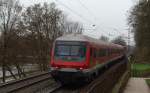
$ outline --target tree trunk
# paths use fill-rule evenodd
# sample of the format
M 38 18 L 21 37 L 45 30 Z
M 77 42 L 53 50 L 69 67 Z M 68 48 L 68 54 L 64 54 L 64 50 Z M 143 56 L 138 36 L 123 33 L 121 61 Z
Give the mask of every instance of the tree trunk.
M 4 84 L 6 80 L 6 74 L 5 70 L 6 72 L 5 65 L 3 62 L 2 69 L 3 75 L 2 80 Z
M 7 64 L 6 66 L 8 71 L 10 72 L 11 76 L 14 76 L 12 77 L 16 80 L 17 79 L 15 75 L 13 73 L 11 69 Z
M 18 64 L 16 64 L 16 67 L 19 73 L 17 73 L 24 76 L 22 77 L 26 77 L 26 74 L 23 72 Z

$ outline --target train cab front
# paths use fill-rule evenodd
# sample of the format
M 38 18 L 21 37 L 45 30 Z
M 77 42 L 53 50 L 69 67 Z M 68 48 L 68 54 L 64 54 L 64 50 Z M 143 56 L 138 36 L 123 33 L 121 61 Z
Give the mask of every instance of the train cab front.
M 52 52 L 51 63 L 51 71 L 52 75 L 54 78 L 56 80 L 64 83 L 68 81 L 69 82 L 75 82 L 73 81 L 78 80 L 85 76 L 85 73 L 84 75 L 83 70 L 87 68 L 88 64 L 87 60 L 88 52 L 87 44 L 86 42 L 70 41 L 56 41 Z

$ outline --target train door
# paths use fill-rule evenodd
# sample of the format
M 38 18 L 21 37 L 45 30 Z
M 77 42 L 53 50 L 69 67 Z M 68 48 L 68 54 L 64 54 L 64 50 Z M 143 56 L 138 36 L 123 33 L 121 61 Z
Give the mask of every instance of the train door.
M 91 47 L 90 50 L 90 67 L 93 67 L 95 65 L 96 57 L 96 52 L 95 54 L 96 49 Z

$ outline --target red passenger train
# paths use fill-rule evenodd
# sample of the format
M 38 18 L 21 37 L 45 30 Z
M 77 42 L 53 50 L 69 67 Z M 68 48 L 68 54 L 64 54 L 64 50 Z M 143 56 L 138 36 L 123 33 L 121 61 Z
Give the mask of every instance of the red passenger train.
M 106 42 L 92 38 L 89 37 L 84 35 L 78 34 L 70 34 L 68 35 L 62 36 L 56 39 L 52 50 L 51 61 L 51 68 L 52 76 L 53 76 L 55 80 L 59 81 L 62 83 L 66 83 L 75 81 L 80 79 L 81 80 L 90 80 L 94 77 L 100 72 L 101 68 L 105 67 L 114 60 L 118 59 L 124 56 L 125 48 L 123 46 L 111 43 Z

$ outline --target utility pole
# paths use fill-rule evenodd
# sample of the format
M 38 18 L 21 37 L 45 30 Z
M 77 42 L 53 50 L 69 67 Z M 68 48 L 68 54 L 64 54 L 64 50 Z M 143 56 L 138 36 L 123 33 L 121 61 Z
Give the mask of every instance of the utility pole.
M 130 50 L 130 27 L 128 30 L 128 53 Z

